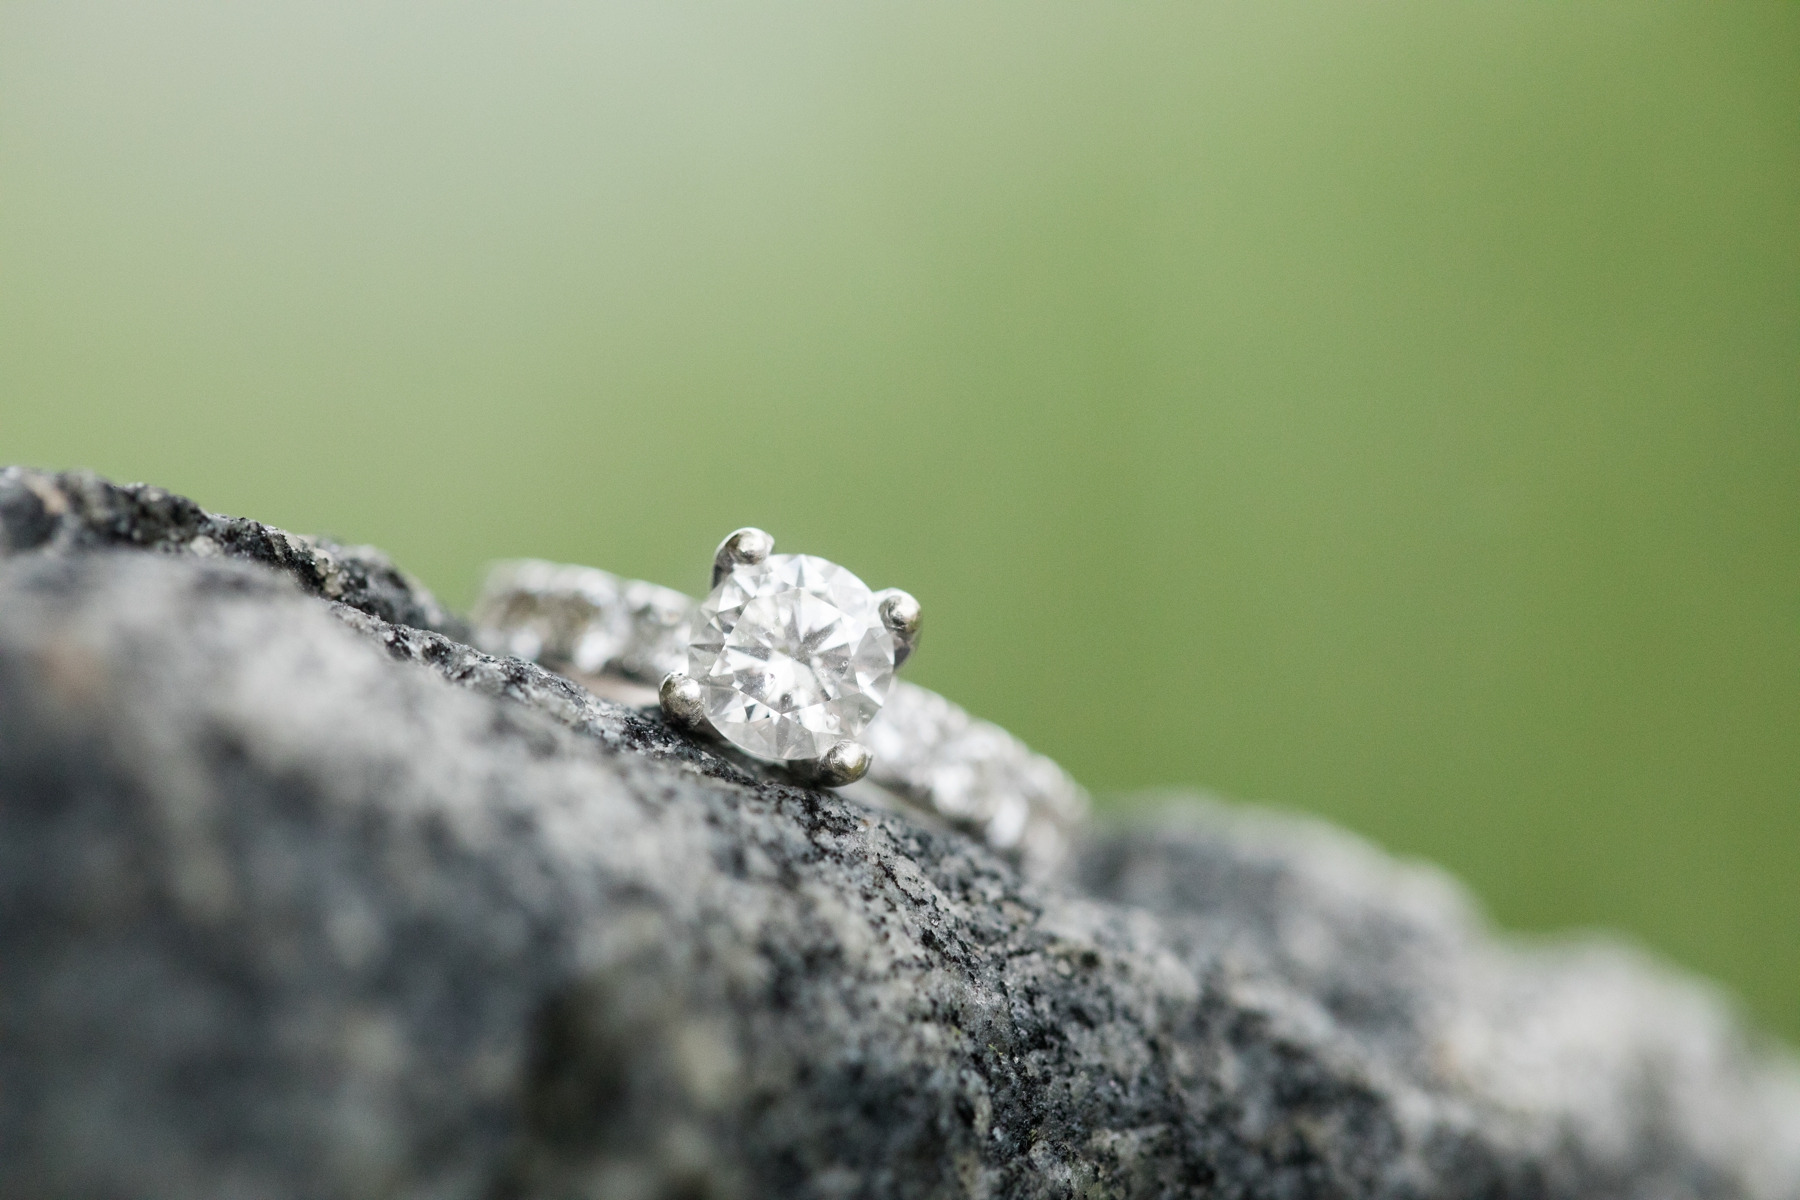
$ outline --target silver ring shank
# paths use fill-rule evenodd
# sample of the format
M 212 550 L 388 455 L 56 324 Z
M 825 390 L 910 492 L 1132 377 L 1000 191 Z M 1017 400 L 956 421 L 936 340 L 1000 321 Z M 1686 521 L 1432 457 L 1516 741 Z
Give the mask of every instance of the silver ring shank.
M 896 799 L 1015 858 L 1033 875 L 1048 872 L 1061 862 L 1088 808 L 1088 795 L 1064 770 L 995 725 L 975 718 L 937 693 L 896 680 L 882 711 L 860 737 L 875 757 L 868 777 L 845 792 L 880 804 Z M 655 703 L 655 687 L 667 673 L 685 669 L 691 618 L 698 602 L 670 588 L 618 577 L 599 569 L 531 560 L 496 563 L 487 577 L 473 615 L 481 649 L 529 660 L 571 676 L 606 697 L 640 705 Z

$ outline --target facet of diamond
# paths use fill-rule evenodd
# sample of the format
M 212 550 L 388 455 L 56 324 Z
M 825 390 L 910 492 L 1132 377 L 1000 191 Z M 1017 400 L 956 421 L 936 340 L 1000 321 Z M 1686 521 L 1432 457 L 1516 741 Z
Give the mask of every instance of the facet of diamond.
M 755 756 L 781 760 L 817 759 L 838 741 L 858 736 L 881 709 L 893 682 L 896 652 L 895 637 L 882 623 L 875 598 L 859 578 L 834 563 L 809 555 L 771 555 L 760 563 L 736 566 L 705 599 L 695 616 L 693 639 L 688 646 L 688 675 L 703 687 L 706 716 L 719 735 Z

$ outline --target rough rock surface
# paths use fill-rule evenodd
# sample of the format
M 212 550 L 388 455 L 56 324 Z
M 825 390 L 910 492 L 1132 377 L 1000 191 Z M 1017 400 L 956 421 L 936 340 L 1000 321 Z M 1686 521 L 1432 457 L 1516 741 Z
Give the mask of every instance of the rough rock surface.
M 0 481 L 0 881 L 0 1196 L 15 1197 L 572 1197 L 1800 1197 L 1800 1073 L 1772 1047 L 1758 1044 L 1710 991 L 1604 943 L 1515 947 L 1488 935 L 1452 883 L 1316 824 L 1188 800 L 1150 824 L 1096 835 L 1070 880 L 1032 885 L 970 840 L 758 774 L 524 662 L 490 658 L 453 639 L 455 621 L 383 561 L 213 516 L 164 493 L 12 471 Z
M 128 547 L 202 558 L 223 557 L 256 563 L 287 575 L 312 596 L 341 602 L 377 617 L 468 639 L 467 626 L 373 546 L 346 547 L 324 538 L 293 534 L 252 520 L 211 514 L 191 500 L 145 484 L 116 485 L 84 470 L 54 473 L 13 466 L 0 469 L 0 557 L 31 551 L 66 553 L 113 547 Z

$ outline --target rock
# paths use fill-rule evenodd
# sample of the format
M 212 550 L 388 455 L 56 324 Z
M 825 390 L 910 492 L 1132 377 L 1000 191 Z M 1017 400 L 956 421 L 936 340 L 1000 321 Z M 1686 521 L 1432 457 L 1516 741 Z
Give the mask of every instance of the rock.
M 456 640 L 457 622 L 382 559 L 208 514 L 166 492 L 16 471 L 0 475 L 0 516 L 11 557 L 0 564 L 0 1195 L 12 1198 L 589 1197 L 1800 1197 L 1800 1069 L 1742 1027 L 1714 992 L 1608 942 L 1514 945 L 1490 935 L 1453 883 L 1316 823 L 1186 799 L 1145 825 L 1095 833 L 1070 879 L 1034 884 L 970 840 L 759 773 L 525 662 L 488 657 Z
M 261 564 L 291 578 L 308 594 L 340 602 L 385 620 L 437 631 L 467 640 L 469 628 L 375 547 L 347 547 L 323 538 L 294 534 L 251 520 L 210 514 L 189 499 L 143 484 L 117 486 L 87 471 L 51 473 L 14 466 L 0 469 L 0 557 L 31 551 L 65 553 L 111 547 L 130 547 L 203 558 L 218 556 Z

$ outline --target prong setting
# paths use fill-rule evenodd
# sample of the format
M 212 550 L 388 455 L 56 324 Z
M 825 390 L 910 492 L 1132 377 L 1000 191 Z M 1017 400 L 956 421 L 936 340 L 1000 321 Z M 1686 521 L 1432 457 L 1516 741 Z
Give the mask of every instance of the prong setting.
M 793 761 L 788 764 L 789 770 L 802 780 L 815 786 L 826 788 L 842 787 L 861 779 L 868 771 L 873 762 L 873 754 L 867 747 L 852 739 L 845 739 L 837 742 L 817 759 Z
M 710 586 L 715 587 L 738 565 L 753 565 L 765 561 L 774 548 L 774 539 L 769 533 L 754 527 L 745 527 L 734 531 L 721 542 L 714 555 Z
M 699 730 L 706 726 L 703 691 L 699 683 L 682 672 L 671 672 L 663 680 L 659 690 L 659 699 L 663 713 L 670 723 L 685 730 Z
M 895 663 L 896 669 L 907 659 L 916 647 L 921 629 L 921 609 L 918 601 L 909 593 L 897 588 L 890 588 L 876 594 L 879 615 L 883 625 L 894 635 L 896 646 Z

